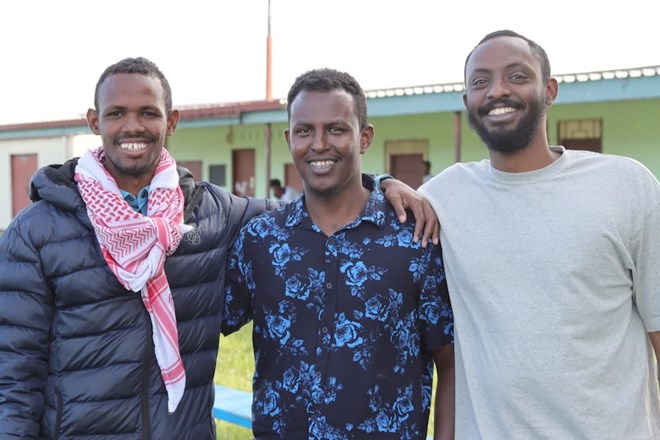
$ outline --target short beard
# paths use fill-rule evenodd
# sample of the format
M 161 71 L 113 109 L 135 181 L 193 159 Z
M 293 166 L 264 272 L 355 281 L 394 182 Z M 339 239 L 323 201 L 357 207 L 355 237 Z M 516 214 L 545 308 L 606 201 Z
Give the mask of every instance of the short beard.
M 150 164 L 141 166 L 136 166 L 131 168 L 125 167 L 116 167 L 119 171 L 125 175 L 135 177 L 140 177 L 149 174 L 154 168 L 154 163 Z
M 124 175 L 134 177 L 141 177 L 150 173 L 158 164 L 160 159 L 160 155 L 157 155 L 152 162 L 144 165 L 137 165 L 130 167 L 126 167 L 114 161 L 108 156 L 106 155 L 105 159 L 111 162 L 116 170 Z
M 507 155 L 512 154 L 521 150 L 528 146 L 532 141 L 543 121 L 543 117 L 546 111 L 547 107 L 544 99 L 539 99 L 534 101 L 529 108 L 529 112 L 519 122 L 517 126 L 510 130 L 497 128 L 489 131 L 481 121 L 476 113 L 468 110 L 468 120 L 470 125 L 477 133 L 489 150 Z

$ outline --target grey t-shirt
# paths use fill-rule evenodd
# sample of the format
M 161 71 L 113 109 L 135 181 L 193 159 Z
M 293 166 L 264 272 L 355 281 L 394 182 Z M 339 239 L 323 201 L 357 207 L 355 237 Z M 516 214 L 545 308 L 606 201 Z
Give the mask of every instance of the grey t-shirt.
M 643 440 L 660 439 L 660 403 L 655 360 L 647 332 L 660 331 L 660 185 L 647 169 L 632 159 L 552 147 L 563 154 L 553 164 L 534 172 L 506 173 L 494 169 L 488 161 L 454 165 L 420 187 L 419 192 L 428 198 L 439 216 L 448 285 L 455 316 L 456 342 L 456 440 L 560 440 L 581 439 Z

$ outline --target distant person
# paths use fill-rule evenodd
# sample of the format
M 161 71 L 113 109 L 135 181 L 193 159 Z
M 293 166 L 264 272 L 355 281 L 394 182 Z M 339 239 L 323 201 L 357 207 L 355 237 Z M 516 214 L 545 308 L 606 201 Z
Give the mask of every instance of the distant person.
M 423 169 L 423 183 L 425 183 L 429 181 L 433 176 L 433 174 L 431 174 L 431 162 L 426 160 L 425 159 L 422 163 Z
M 166 138 L 175 132 L 180 112 L 172 107 L 172 91 L 166 78 L 154 63 L 144 58 L 128 58 L 108 67 L 99 77 L 94 94 L 94 108 L 87 111 L 87 121 L 92 132 L 100 137 L 103 145 L 63 164 L 41 168 L 32 179 L 32 204 L 18 214 L 0 240 L 0 439 L 181 439 L 210 440 L 216 437 L 212 413 L 214 376 L 224 296 L 224 276 L 227 251 L 243 221 L 277 205 L 266 200 L 238 198 L 207 182 L 195 182 L 188 170 L 179 167 L 164 147 Z M 388 196 L 401 203 L 400 182 L 384 181 Z M 396 206 L 403 212 L 402 205 L 423 200 L 417 195 Z M 426 207 L 418 205 L 416 209 L 423 216 Z
M 448 284 L 456 321 L 456 440 L 496 439 L 519 440 L 540 439 L 576 439 L 645 440 L 660 439 L 660 400 L 655 359 L 660 356 L 660 184 L 644 166 L 629 158 L 548 146 L 547 113 L 558 94 L 558 82 L 552 78 L 547 54 L 538 44 L 510 30 L 488 33 L 466 58 L 464 100 L 470 123 L 488 148 L 489 161 L 452 165 L 418 190 L 430 199 L 439 216 Z
M 281 181 L 278 179 L 270 179 L 270 186 L 276 199 L 283 202 L 288 202 L 292 201 L 296 199 L 301 195 L 299 191 L 292 187 L 288 186 L 283 187 Z
M 365 93 L 351 75 L 326 68 L 308 72 L 298 77 L 288 93 L 289 127 L 284 131 L 294 163 L 305 184 L 303 196 L 282 208 L 252 220 L 240 232 L 229 258 L 223 334 L 230 334 L 253 319 L 253 338 L 256 364 L 253 385 L 253 433 L 256 439 L 326 439 L 425 440 L 433 385 L 434 360 L 439 374 L 435 411 L 436 439 L 453 439 L 453 333 L 452 314 L 445 283 L 441 247 L 431 244 L 425 248 L 413 242 L 413 223 L 401 224 L 372 178 L 361 174 L 361 155 L 368 150 L 375 130 L 368 124 Z

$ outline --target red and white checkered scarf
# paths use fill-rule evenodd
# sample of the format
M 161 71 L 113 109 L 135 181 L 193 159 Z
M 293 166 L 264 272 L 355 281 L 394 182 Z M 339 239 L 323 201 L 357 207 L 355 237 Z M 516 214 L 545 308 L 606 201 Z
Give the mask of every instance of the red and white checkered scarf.
M 193 228 L 183 224 L 184 196 L 178 184 L 179 180 L 175 162 L 166 150 L 162 150 L 155 174 L 150 184 L 147 209 L 148 217 L 136 212 L 124 199 L 114 179 L 102 164 L 105 158 L 104 149 L 100 147 L 93 151 L 86 151 L 77 164 L 75 174 L 76 181 L 107 264 L 124 288 L 140 293 L 145 306 L 151 318 L 155 353 L 168 394 L 168 411 L 174 413 L 184 393 L 186 380 L 185 372 L 179 351 L 177 326 L 172 296 L 164 270 L 165 257 L 175 252 L 185 232 Z

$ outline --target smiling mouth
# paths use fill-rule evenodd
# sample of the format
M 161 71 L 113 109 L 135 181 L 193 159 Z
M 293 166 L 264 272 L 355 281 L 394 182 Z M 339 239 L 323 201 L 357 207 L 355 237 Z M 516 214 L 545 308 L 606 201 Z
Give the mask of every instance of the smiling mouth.
M 511 107 L 498 107 L 500 108 L 495 108 L 491 110 L 488 112 L 488 116 L 497 116 L 515 112 L 516 110 L 515 108 Z
M 320 160 L 318 161 L 310 161 L 309 163 L 313 168 L 322 169 L 326 169 L 332 166 L 337 161 L 331 160 Z
M 132 142 L 130 143 L 120 143 L 119 146 L 122 150 L 131 151 L 139 151 L 143 150 L 147 148 L 148 144 L 144 143 L 138 143 Z

